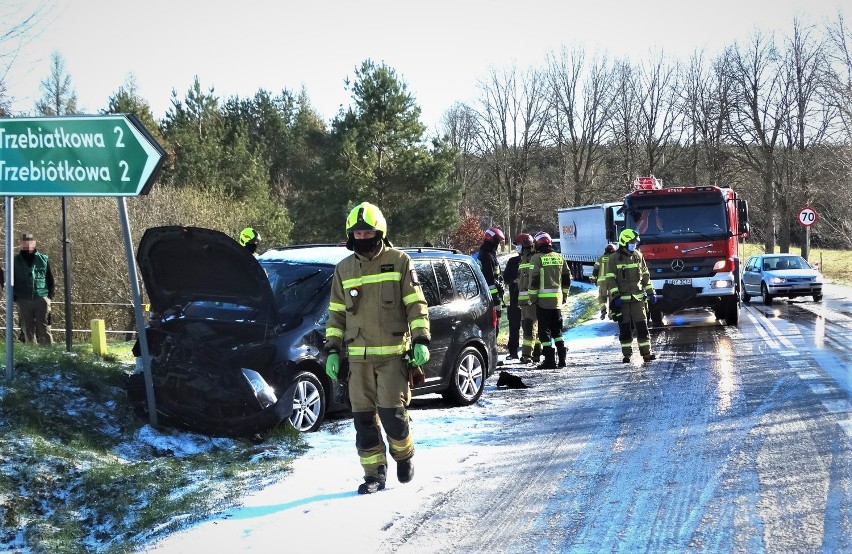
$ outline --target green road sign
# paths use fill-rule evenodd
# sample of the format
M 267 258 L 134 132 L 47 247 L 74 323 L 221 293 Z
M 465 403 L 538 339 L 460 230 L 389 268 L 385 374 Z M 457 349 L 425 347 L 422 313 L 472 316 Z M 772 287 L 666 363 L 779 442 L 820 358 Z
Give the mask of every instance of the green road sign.
M 115 115 L 0 119 L 0 195 L 11 196 L 137 196 L 148 192 L 165 158 L 165 152 L 133 115 L 119 114 Z

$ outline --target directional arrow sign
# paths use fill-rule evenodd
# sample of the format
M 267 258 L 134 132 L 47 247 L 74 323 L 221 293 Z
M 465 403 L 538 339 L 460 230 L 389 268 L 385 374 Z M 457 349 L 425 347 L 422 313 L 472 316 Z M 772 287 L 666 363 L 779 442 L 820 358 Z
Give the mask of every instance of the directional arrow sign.
M 133 115 L 119 114 L 115 115 L 0 119 L 0 195 L 11 196 L 133 196 L 147 194 L 165 158 L 165 152 Z

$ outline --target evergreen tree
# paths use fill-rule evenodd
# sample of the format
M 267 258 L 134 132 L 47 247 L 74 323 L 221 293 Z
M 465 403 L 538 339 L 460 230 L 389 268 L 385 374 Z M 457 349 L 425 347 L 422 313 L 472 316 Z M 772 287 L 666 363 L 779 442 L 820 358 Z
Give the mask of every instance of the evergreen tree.
M 420 121 L 420 110 L 405 83 L 398 78 L 394 69 L 366 60 L 356 72 L 351 86 L 353 105 L 333 122 L 332 137 L 337 156 L 336 173 L 332 175 L 339 185 L 327 198 L 329 207 L 340 214 L 346 214 L 346 208 L 359 201 L 372 201 L 385 212 L 392 241 L 416 244 L 454 228 L 457 222 L 460 191 L 448 185 L 448 178 L 453 169 L 456 151 L 437 138 L 429 144 L 424 140 L 425 127 Z
M 163 145 L 165 141 L 157 123 L 152 113 L 149 103 L 139 95 L 135 77 L 130 73 L 122 85 L 118 89 L 108 100 L 108 108 L 101 113 L 108 114 L 131 114 L 135 115 L 149 133 L 156 139 L 159 144 Z

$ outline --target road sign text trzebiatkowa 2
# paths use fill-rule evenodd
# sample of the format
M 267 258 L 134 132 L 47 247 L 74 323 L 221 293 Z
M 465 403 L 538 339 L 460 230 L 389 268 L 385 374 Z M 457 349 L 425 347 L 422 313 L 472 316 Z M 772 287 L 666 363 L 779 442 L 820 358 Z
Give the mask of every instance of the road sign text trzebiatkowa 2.
M 117 114 L 115 115 L 0 119 L 0 195 L 9 196 L 135 196 L 147 193 L 165 159 L 164 150 L 133 115 Z

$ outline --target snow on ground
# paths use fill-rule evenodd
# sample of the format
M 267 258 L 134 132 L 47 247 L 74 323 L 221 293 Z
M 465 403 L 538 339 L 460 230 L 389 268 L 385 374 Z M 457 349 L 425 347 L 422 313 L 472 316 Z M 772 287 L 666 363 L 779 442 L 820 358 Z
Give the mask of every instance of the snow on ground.
M 516 401 L 518 391 L 496 388 L 496 374 L 490 377 L 480 402 L 472 406 L 456 408 L 441 407 L 436 395 L 416 398 L 411 412 L 411 425 L 416 447 L 414 481 L 403 486 L 396 480 L 394 463 L 390 463 L 387 489 L 374 495 L 360 496 L 355 492 L 363 478 L 355 449 L 355 433 L 350 419 L 327 422 L 320 431 L 306 436 L 311 449 L 294 462 L 293 471 L 276 484 L 247 496 L 241 506 L 216 515 L 206 521 L 166 538 L 144 551 L 158 554 L 206 551 L 263 553 L 267 552 L 330 551 L 341 549 L 351 552 L 380 551 L 385 530 L 407 513 L 407 508 L 419 505 L 418 499 L 451 491 L 464 479 L 471 478 L 472 468 L 492 463 L 504 448 L 494 436 L 511 434 L 511 429 L 504 429 L 506 416 L 528 410 L 527 404 Z M 565 336 L 573 347 L 584 350 L 598 344 L 616 346 L 612 325 L 596 320 L 570 330 Z

